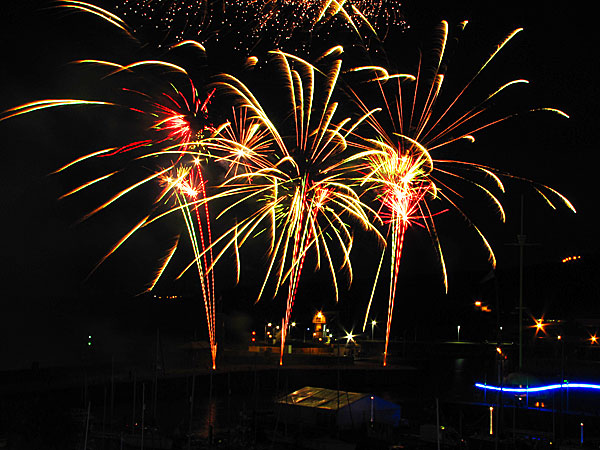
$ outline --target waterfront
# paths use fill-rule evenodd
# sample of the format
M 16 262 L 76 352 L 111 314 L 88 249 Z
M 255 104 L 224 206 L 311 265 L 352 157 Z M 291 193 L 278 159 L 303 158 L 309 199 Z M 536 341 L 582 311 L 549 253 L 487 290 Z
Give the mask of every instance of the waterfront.
M 403 441 L 409 449 L 431 445 L 419 439 L 420 427 L 437 423 L 461 437 L 449 447 L 487 448 L 495 442 L 489 434 L 489 406 L 498 408 L 498 396 L 475 388 L 474 383 L 494 380 L 495 359 L 483 359 L 479 353 L 490 354 L 485 346 L 472 344 L 465 357 L 457 357 L 440 343 L 437 357 L 414 359 L 397 358 L 394 365 L 384 368 L 374 359 L 357 360 L 331 356 L 298 361 L 291 357 L 286 365 L 279 367 L 270 355 L 239 352 L 224 354 L 221 366 L 214 373 L 199 364 L 195 367 L 145 370 L 122 362 L 69 369 L 38 369 L 3 374 L 2 425 L 8 437 L 8 448 L 84 448 L 87 430 L 87 448 L 141 448 L 142 428 L 145 434 L 145 449 L 157 444 L 157 436 L 167 439 L 172 448 L 263 448 L 282 448 L 283 443 L 273 444 L 274 432 L 281 428 L 274 404 L 276 398 L 305 386 L 316 386 L 337 390 L 372 394 L 402 406 L 402 421 L 388 441 L 366 436 L 367 430 L 344 436 L 357 445 L 389 446 Z M 504 396 L 502 419 L 496 429 L 509 443 L 519 441 L 526 448 L 535 441 L 538 448 L 554 445 L 561 435 L 563 444 L 579 440 L 580 423 L 586 421 L 586 443 L 598 442 L 600 424 L 597 406 L 598 395 L 572 392 L 566 404 L 557 393 L 534 396 Z M 339 438 L 339 430 L 318 430 L 324 437 Z M 16 386 L 10 389 L 10 375 Z

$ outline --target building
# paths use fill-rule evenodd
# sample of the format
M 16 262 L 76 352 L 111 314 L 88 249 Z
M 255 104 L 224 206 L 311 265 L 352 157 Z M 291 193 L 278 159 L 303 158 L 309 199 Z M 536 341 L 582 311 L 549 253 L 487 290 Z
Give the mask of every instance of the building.
M 313 340 L 321 342 L 327 341 L 326 328 L 326 324 L 327 322 L 325 314 L 319 311 L 314 316 L 312 321 L 314 325 Z
M 400 406 L 376 396 L 365 393 L 347 392 L 315 387 L 306 386 L 294 392 L 287 394 L 276 401 L 280 420 L 286 424 L 290 424 L 306 428 L 330 428 L 335 427 L 342 430 L 359 429 L 375 424 L 396 427 L 400 421 L 401 415 Z

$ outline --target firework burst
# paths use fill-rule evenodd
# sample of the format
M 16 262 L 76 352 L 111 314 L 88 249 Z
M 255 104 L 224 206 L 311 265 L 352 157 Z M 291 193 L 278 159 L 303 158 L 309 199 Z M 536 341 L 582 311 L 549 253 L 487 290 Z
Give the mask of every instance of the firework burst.
M 493 99 L 507 88 L 528 82 L 524 80 L 514 80 L 495 89 L 481 103 L 455 114 L 461 98 L 473 82 L 499 52 L 521 29 L 513 31 L 497 46 L 473 77 L 445 107 L 439 106 L 445 75 L 446 63 L 445 59 L 449 25 L 444 21 L 440 27 L 439 40 L 433 51 L 433 69 L 424 71 L 421 63 L 417 76 L 405 74 L 390 74 L 385 68 L 373 66 L 352 69 L 353 74 L 368 73 L 367 81 L 375 83 L 381 96 L 385 120 L 380 120 L 376 114 L 369 114 L 366 119 L 375 135 L 358 147 L 362 149 L 375 148 L 382 151 L 369 157 L 369 171 L 365 173 L 363 183 L 380 205 L 378 212 L 387 229 L 390 252 L 390 281 L 384 362 L 385 366 L 397 289 L 398 275 L 406 231 L 413 224 L 420 224 L 430 233 L 439 258 L 445 285 L 447 290 L 446 266 L 436 228 L 434 217 L 445 210 L 436 208 L 434 201 L 441 201 L 460 214 L 475 231 L 488 251 L 491 264 L 495 266 L 495 258 L 491 247 L 481 231 L 469 218 L 460 205 L 461 196 L 452 185 L 453 180 L 467 183 L 482 193 L 495 205 L 502 222 L 505 216 L 501 203 L 492 191 L 494 187 L 504 193 L 501 176 L 515 178 L 529 182 L 553 206 L 550 197 L 555 197 L 574 211 L 572 206 L 565 197 L 549 187 L 505 173 L 484 165 L 454 160 L 432 158 L 433 154 L 458 141 L 474 142 L 474 133 L 518 115 L 511 114 L 486 120 L 488 107 Z M 372 111 L 355 93 L 356 101 L 364 112 Z M 566 116 L 563 112 L 550 108 L 537 108 L 556 113 Z M 371 304 L 370 301 L 365 318 L 365 326 Z M 485 187 L 491 179 L 493 187 Z
M 489 252 L 491 264 L 495 264 L 494 254 L 483 234 L 463 210 L 462 199 L 453 182 L 468 184 L 491 201 L 504 221 L 503 207 L 494 191 L 505 191 L 500 177 L 511 177 L 530 182 L 552 207 L 556 198 L 574 210 L 566 198 L 552 189 L 480 164 L 433 157 L 452 143 L 474 140 L 475 133 L 513 117 L 517 114 L 487 119 L 488 106 L 502 93 L 527 81 L 515 80 L 501 85 L 475 106 L 456 113 L 467 89 L 498 53 L 520 30 L 513 31 L 488 57 L 469 83 L 444 106 L 440 107 L 446 71 L 448 25 L 442 23 L 431 67 L 420 62 L 417 76 L 392 74 L 379 65 L 348 70 L 348 77 L 366 74 L 368 83 L 382 98 L 374 107 L 352 92 L 360 114 L 339 118 L 341 106 L 334 100 L 341 71 L 340 47 L 334 47 L 313 64 L 283 51 L 272 52 L 283 81 L 286 114 L 268 114 L 249 87 L 233 76 L 223 75 L 215 87 L 236 100 L 231 121 L 213 128 L 207 111 L 214 91 L 201 96 L 185 69 L 168 61 L 146 60 L 124 65 L 106 61 L 84 60 L 78 63 L 100 68 L 104 79 L 132 81 L 119 90 L 115 100 L 50 99 L 30 103 L 2 112 L 1 121 L 51 108 L 79 106 L 126 110 L 145 124 L 141 140 L 128 137 L 113 147 L 102 149 L 80 157 L 58 169 L 59 173 L 94 160 L 112 164 L 112 169 L 64 194 L 63 198 L 110 181 L 133 165 L 144 171 L 126 179 L 129 184 L 83 217 L 83 221 L 143 187 L 163 186 L 148 214 L 144 214 L 99 262 L 99 266 L 139 230 L 169 214 L 182 214 L 195 258 L 185 269 L 197 269 L 205 308 L 213 367 L 217 356 L 214 267 L 221 257 L 233 249 L 240 274 L 240 250 L 244 243 L 260 234 L 267 242 L 267 271 L 258 296 L 259 300 L 274 285 L 274 297 L 283 292 L 285 307 L 282 322 L 280 365 L 299 283 L 309 254 L 315 254 L 316 268 L 327 265 L 338 300 L 338 270 L 345 269 L 351 282 L 352 225 L 357 223 L 387 243 L 376 274 L 376 285 L 386 254 L 390 256 L 390 278 L 384 366 L 386 362 L 401 259 L 407 230 L 417 224 L 431 235 L 447 286 L 444 257 L 436 229 L 436 216 L 450 209 L 457 211 L 471 226 Z M 375 37 L 379 28 L 404 24 L 395 0 L 223 0 L 222 13 L 231 29 L 240 26 L 240 39 L 248 50 L 262 41 L 282 47 L 298 34 L 304 47 L 328 25 L 342 24 L 356 37 L 365 26 Z M 121 7 L 167 32 L 167 40 L 179 41 L 186 33 L 200 34 L 210 25 L 213 3 L 206 0 L 123 0 Z M 65 0 L 59 6 L 95 15 L 132 38 L 130 28 L 116 15 L 84 2 Z M 213 240 L 208 206 L 211 201 L 227 203 L 218 216 L 234 215 L 235 225 Z M 205 163 L 208 159 L 225 168 L 225 179 L 218 189 L 207 189 Z M 180 238 L 168 251 L 147 290 L 153 290 L 178 248 Z M 150 74 L 162 83 L 141 86 L 139 80 Z M 202 45 L 189 39 L 172 47 L 191 46 L 204 52 Z M 268 103 L 278 103 L 283 97 L 272 95 Z M 373 200 L 376 208 L 368 208 L 365 199 Z M 250 57 L 247 66 L 255 66 L 257 59 Z M 550 107 L 540 109 L 565 115 Z
M 209 0 L 123 0 L 120 5 L 116 5 L 116 9 L 122 12 L 122 16 L 139 24 L 139 31 L 152 33 L 160 32 L 166 41 L 173 42 L 179 42 L 187 36 L 197 39 L 207 31 L 213 19 L 214 7 L 213 2 Z
M 267 272 L 258 299 L 262 297 L 268 281 L 274 279 L 275 295 L 286 284 L 286 307 L 282 323 L 280 365 L 283 360 L 283 351 L 293 306 L 307 254 L 311 250 L 316 253 L 317 269 L 325 261 L 331 274 L 336 296 L 338 291 L 337 270 L 333 253 L 328 241 L 334 242 L 341 251 L 341 267 L 347 270 L 351 279 L 352 274 L 349 256 L 352 245 L 352 233 L 348 220 L 356 221 L 366 228 L 372 229 L 366 209 L 350 185 L 354 182 L 351 175 L 362 166 L 363 158 L 378 151 L 348 152 L 346 137 L 365 117 L 351 124 L 350 118 L 334 121 L 337 103 L 332 101 L 332 96 L 341 68 L 341 60 L 336 59 L 323 71 L 295 56 L 278 51 L 273 53 L 281 71 L 288 94 L 289 122 L 273 123 L 252 92 L 241 81 L 225 74 L 218 87 L 236 97 L 243 121 L 236 121 L 238 130 L 219 135 L 206 146 L 221 154 L 220 160 L 230 165 L 231 177 L 224 182 L 220 196 L 232 198 L 231 205 L 225 212 L 243 204 L 253 210 L 220 238 L 226 240 L 225 248 L 234 247 L 236 254 L 245 241 L 259 232 L 269 230 L 269 255 Z M 345 125 L 350 129 L 343 131 Z
M 378 30 L 383 30 L 385 35 L 390 27 L 395 26 L 404 29 L 406 24 L 401 15 L 399 2 L 395 0 L 250 0 L 239 1 L 224 0 L 226 14 L 225 19 L 231 29 L 226 32 L 232 32 L 238 35 L 239 45 L 249 51 L 262 42 L 266 42 L 270 46 L 285 48 L 293 47 L 297 49 L 310 47 L 310 38 L 329 33 L 335 28 L 339 31 L 350 30 L 358 36 L 363 36 L 364 30 L 376 37 Z M 300 40 L 293 39 L 296 36 L 302 36 Z
M 156 182 L 162 183 L 164 188 L 156 197 L 150 212 L 144 215 L 110 250 L 97 264 L 89 275 L 128 241 L 136 232 L 172 212 L 182 212 L 195 257 L 192 264 L 196 265 L 200 279 L 202 295 L 205 305 L 213 368 L 216 360 L 215 309 L 214 282 L 211 243 L 210 217 L 206 197 L 205 182 L 200 164 L 202 155 L 202 140 L 215 132 L 208 118 L 208 107 L 214 92 L 201 96 L 185 69 L 168 61 L 154 60 L 137 61 L 126 65 L 101 60 L 80 60 L 77 64 L 93 66 L 102 73 L 101 78 L 110 80 L 120 87 L 124 84 L 136 87 L 116 89 L 118 101 L 111 102 L 67 99 L 45 100 L 30 103 L 5 111 L 0 117 L 0 121 L 50 108 L 77 106 L 103 106 L 130 111 L 137 124 L 144 123 L 143 138 L 110 148 L 106 148 L 80 157 L 59 168 L 56 173 L 99 159 L 112 169 L 104 175 L 88 181 L 65 194 L 61 198 L 69 197 L 84 190 L 112 180 L 127 169 L 137 167 L 136 177 L 143 176 L 132 181 L 132 171 L 128 170 L 128 185 L 114 194 L 106 201 L 83 216 L 81 220 L 85 220 L 114 204 L 126 196 L 143 187 L 156 191 Z M 124 23 L 106 11 L 85 3 L 66 1 L 63 6 L 92 13 L 122 29 L 126 29 Z M 154 289 L 177 248 L 180 239 L 167 253 L 146 292 Z M 173 47 L 190 46 L 203 51 L 203 47 L 195 41 L 185 41 Z M 155 170 L 147 169 L 147 161 L 152 161 Z

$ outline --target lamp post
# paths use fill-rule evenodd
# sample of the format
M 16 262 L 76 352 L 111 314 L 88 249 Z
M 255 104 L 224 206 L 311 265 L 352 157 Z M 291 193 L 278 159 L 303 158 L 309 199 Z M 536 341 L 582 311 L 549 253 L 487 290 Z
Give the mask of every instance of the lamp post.
M 524 196 L 521 194 L 520 203 L 520 231 L 517 237 L 517 242 L 512 244 L 506 244 L 509 245 L 514 245 L 519 247 L 519 295 L 518 318 L 518 330 L 519 334 L 518 349 L 518 366 L 519 370 L 522 370 L 523 360 L 523 313 L 524 309 L 523 304 L 524 269 L 524 249 L 526 246 L 537 245 L 535 244 L 531 244 L 527 242 L 527 237 L 524 233 Z
M 371 324 L 372 334 L 371 332 L 372 336 L 372 342 L 374 339 L 374 327 L 376 326 L 377 322 L 374 320 L 372 320 Z
M 460 342 L 460 330 L 461 326 L 459 324 L 457 327 L 457 341 Z

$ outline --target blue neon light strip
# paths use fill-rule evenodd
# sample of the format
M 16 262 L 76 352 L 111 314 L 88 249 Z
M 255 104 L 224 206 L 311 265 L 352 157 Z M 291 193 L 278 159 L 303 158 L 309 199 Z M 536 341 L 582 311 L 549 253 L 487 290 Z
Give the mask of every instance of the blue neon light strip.
M 482 389 L 512 393 L 524 394 L 540 392 L 565 388 L 574 389 L 589 389 L 600 390 L 600 385 L 596 384 L 578 383 L 571 383 L 553 384 L 542 386 L 523 388 L 519 388 L 501 387 L 479 383 L 475 383 L 475 386 Z

